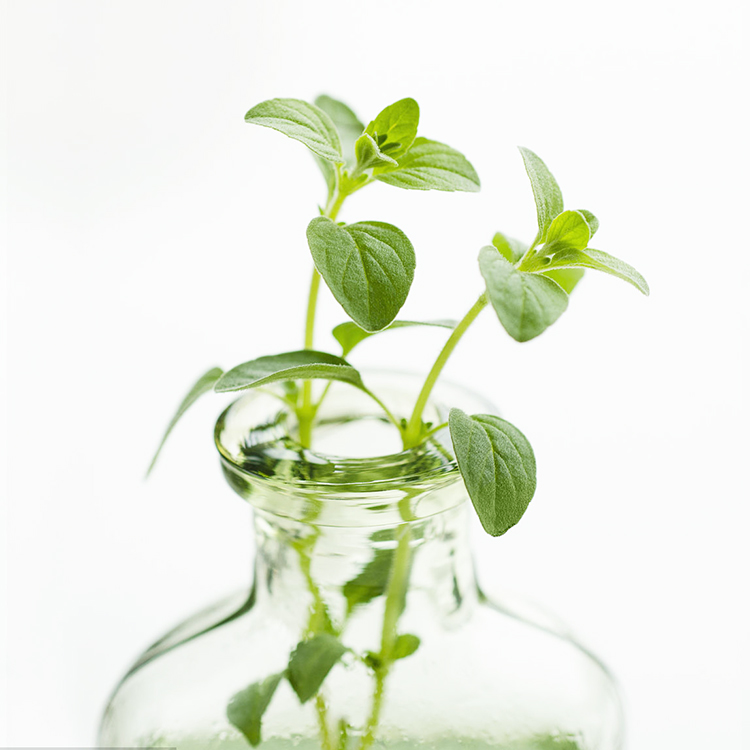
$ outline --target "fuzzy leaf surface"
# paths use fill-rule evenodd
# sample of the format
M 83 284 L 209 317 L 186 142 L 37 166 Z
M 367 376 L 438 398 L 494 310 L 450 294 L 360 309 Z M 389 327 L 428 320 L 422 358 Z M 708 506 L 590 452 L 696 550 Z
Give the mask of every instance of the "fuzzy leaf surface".
M 390 157 L 397 160 L 408 151 L 415 139 L 419 121 L 419 106 L 413 98 L 405 98 L 390 105 L 380 112 L 375 119 L 367 125 L 365 132 L 372 136 L 379 148 Z
M 231 698 L 226 710 L 227 717 L 231 724 L 241 731 L 250 744 L 255 747 L 261 743 L 261 726 L 262 718 L 283 676 L 283 672 L 271 676 L 260 682 L 252 684 L 247 688 L 237 693 Z
M 340 136 L 341 150 L 347 165 L 353 164 L 355 160 L 355 143 L 365 130 L 365 126 L 356 115 L 346 104 L 327 95 L 320 95 L 315 100 L 315 104 L 329 116 Z
M 543 161 L 532 151 L 526 148 L 520 147 L 519 150 L 522 156 L 525 168 L 530 181 L 536 205 L 539 230 L 538 240 L 545 241 L 547 230 L 555 217 L 563 211 L 563 200 L 561 191 L 555 179 Z
M 248 389 L 279 381 L 321 379 L 345 382 L 364 390 L 360 373 L 342 358 L 323 352 L 312 350 L 300 350 L 276 355 L 266 356 L 244 363 L 230 370 L 219 379 L 215 386 L 216 392 L 228 392 Z
M 549 272 L 554 269 L 569 269 L 588 268 L 606 273 L 626 281 L 635 287 L 645 295 L 649 295 L 650 290 L 644 277 L 633 267 L 621 260 L 604 252 L 590 248 L 583 250 L 568 247 L 564 247 L 553 254 L 546 265 L 541 265 L 538 259 L 534 259 L 528 268 L 529 273 Z
M 592 212 L 585 209 L 578 209 L 578 212 L 582 214 L 586 220 L 589 226 L 592 237 L 598 230 L 599 226 L 599 222 L 596 216 Z
M 484 414 L 469 416 L 458 408 L 450 411 L 449 427 L 457 461 L 469 495 L 485 531 L 493 536 L 502 535 L 520 520 L 533 496 L 536 488 L 536 465 L 533 450 L 524 435 L 510 423 L 496 416 Z
M 558 246 L 563 246 L 578 249 L 586 248 L 591 238 L 590 227 L 582 212 L 569 210 L 561 213 L 554 218 L 548 229 L 545 241 L 546 245 L 551 249 Z
M 418 321 L 396 320 L 387 327 L 377 332 L 369 332 L 362 329 L 355 323 L 350 321 L 338 325 L 332 331 L 333 335 L 342 347 L 342 357 L 346 357 L 351 351 L 356 346 L 362 341 L 376 334 L 400 328 L 419 326 L 438 327 L 448 329 L 454 329 L 458 321 L 452 320 Z
M 374 170 L 373 174 L 377 179 L 390 185 L 406 189 L 475 192 L 480 190 L 480 180 L 473 166 L 461 153 L 444 144 L 421 137 L 415 139 L 411 148 L 404 156 L 398 159 L 398 167 L 381 167 Z
M 488 297 L 501 323 L 511 337 L 520 342 L 528 341 L 539 335 L 557 320 L 567 307 L 568 297 L 564 290 L 554 281 L 544 276 L 520 271 L 502 256 L 495 247 L 487 246 L 480 251 L 479 260 L 480 270 L 486 283 Z
M 246 122 L 272 128 L 302 143 L 319 156 L 333 163 L 344 163 L 342 148 L 338 132 L 330 117 L 320 108 L 303 100 L 293 99 L 272 99 L 260 103 L 248 111 L 244 118 Z
M 365 133 L 359 137 L 355 144 L 355 155 L 358 169 L 364 170 L 384 165 L 393 166 L 397 165 L 396 161 L 381 150 L 370 134 Z
M 287 672 L 288 680 L 298 697 L 301 703 L 305 703 L 318 693 L 323 682 L 330 671 L 343 655 L 347 649 L 335 635 L 325 633 L 316 635 L 310 639 L 299 643 L 291 655 Z
M 542 275 L 555 281 L 567 294 L 571 293 L 578 283 L 583 277 L 585 273 L 584 269 L 574 268 L 568 269 L 557 269 L 541 272 Z
M 368 332 L 380 331 L 391 323 L 406 300 L 413 279 L 416 262 L 413 246 L 404 233 L 393 225 L 380 222 L 361 222 L 342 227 L 325 217 L 317 217 L 308 224 L 307 237 L 315 265 L 336 299 L 355 323 Z
M 521 241 L 505 235 L 500 232 L 496 232 L 492 241 L 493 246 L 501 253 L 506 260 L 513 264 L 517 263 L 528 249 L 527 245 Z
M 155 453 L 147 471 L 146 476 L 150 474 L 154 467 L 161 451 L 172 430 L 190 406 L 202 395 L 212 390 L 217 382 L 223 375 L 223 370 L 219 368 L 212 368 L 202 375 L 189 391 L 181 403 L 169 424 Z

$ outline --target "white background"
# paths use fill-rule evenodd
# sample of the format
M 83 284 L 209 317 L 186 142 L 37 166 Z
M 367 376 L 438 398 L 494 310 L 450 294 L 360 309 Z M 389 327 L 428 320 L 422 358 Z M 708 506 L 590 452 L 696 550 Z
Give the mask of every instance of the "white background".
M 634 264 L 652 284 L 648 300 L 623 282 L 589 272 L 562 319 L 540 338 L 522 346 L 511 341 L 488 310 L 466 337 L 446 374 L 490 397 L 529 436 L 538 454 L 539 491 L 522 523 L 499 541 L 476 535 L 480 569 L 488 588 L 506 587 L 544 603 L 570 621 L 620 677 L 628 709 L 631 750 L 750 748 L 747 616 L 748 441 L 747 182 L 747 26 L 743 0 L 596 2 L 187 2 L 25 2 L 3 5 L 8 147 L 8 493 L 3 509 L 7 541 L 8 690 L 0 745 L 59 746 L 91 743 L 106 695 L 133 657 L 164 629 L 197 608 L 248 581 L 250 572 L 249 510 L 223 483 L 211 443 L 212 422 L 224 402 L 213 396 L 198 404 L 176 431 L 152 482 L 140 481 L 160 432 L 192 380 L 207 368 L 299 347 L 310 264 L 303 231 L 325 194 L 314 162 L 300 144 L 242 121 L 248 107 L 274 96 L 312 98 L 323 91 L 347 101 L 366 121 L 395 99 L 413 95 L 422 107 L 421 134 L 452 144 L 472 160 L 484 182 L 480 195 L 406 192 L 378 184 L 349 200 L 341 219 L 389 221 L 404 229 L 417 248 L 419 269 L 403 318 L 461 317 L 482 289 L 475 255 L 497 229 L 531 240 L 535 229 L 534 203 L 515 145 L 527 145 L 544 158 L 562 185 L 567 207 L 589 207 L 602 220 L 597 246 Z M 440 345 L 442 333 L 401 331 L 363 345 L 354 363 L 424 371 Z M 325 331 L 344 316 L 327 294 L 322 301 L 318 345 L 333 346 Z

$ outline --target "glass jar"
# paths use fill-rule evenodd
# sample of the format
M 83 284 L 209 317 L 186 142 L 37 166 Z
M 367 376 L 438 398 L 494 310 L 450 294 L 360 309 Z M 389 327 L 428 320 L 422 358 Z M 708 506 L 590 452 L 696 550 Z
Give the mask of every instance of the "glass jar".
M 322 406 L 313 450 L 304 450 L 295 440 L 295 422 L 275 393 L 253 392 L 233 403 L 218 419 L 215 436 L 225 476 L 233 489 L 253 505 L 256 561 L 250 590 L 199 613 L 156 642 L 134 665 L 117 688 L 105 712 L 98 740 L 101 746 L 201 748 L 320 748 L 324 750 L 367 750 L 371 747 L 496 748 L 511 750 L 616 750 L 622 746 L 622 714 L 616 686 L 601 662 L 546 618 L 488 599 L 476 582 L 466 521 L 473 513 L 454 459 L 447 430 L 438 431 L 426 445 L 399 453 L 396 433 L 361 392 L 336 383 Z M 461 390 L 443 386 L 424 416 L 438 426 L 448 418 L 444 402 L 472 413 L 493 411 L 492 407 Z M 395 414 L 407 414 L 418 386 L 407 377 L 381 376 L 377 390 Z

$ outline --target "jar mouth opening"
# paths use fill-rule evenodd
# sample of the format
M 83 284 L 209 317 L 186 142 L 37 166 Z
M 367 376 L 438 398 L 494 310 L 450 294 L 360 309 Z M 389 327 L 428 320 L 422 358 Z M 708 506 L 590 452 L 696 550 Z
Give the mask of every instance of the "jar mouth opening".
M 292 411 L 276 398 L 267 393 L 252 392 L 231 403 L 217 420 L 214 437 L 222 462 L 261 481 L 311 489 L 337 487 L 344 491 L 355 487 L 362 491 L 366 486 L 378 489 L 395 483 L 400 484 L 457 474 L 457 466 L 447 427 L 440 429 L 426 442 L 409 449 L 380 452 L 375 455 L 343 455 L 343 451 L 318 446 L 322 434 L 324 445 L 338 445 L 350 441 L 387 446 L 398 433 L 385 417 L 378 413 L 376 405 L 360 399 L 347 398 L 344 413 L 340 409 L 330 409 L 316 421 L 317 441 L 309 448 L 303 448 L 296 436 L 296 419 Z M 447 421 L 447 410 L 436 409 L 435 417 Z
M 226 479 L 235 491 L 254 505 L 281 515 L 301 517 L 308 513 L 299 505 L 335 500 L 338 506 L 361 507 L 376 509 L 394 508 L 406 498 L 412 509 L 426 496 L 458 483 L 460 476 L 447 427 L 437 430 L 428 440 L 413 448 L 399 450 L 400 437 L 396 428 L 386 420 L 378 406 L 364 393 L 343 383 L 334 383 L 318 413 L 311 448 L 302 448 L 296 436 L 296 419 L 290 407 L 279 398 L 281 391 L 253 391 L 230 404 L 217 421 L 214 436 Z M 386 403 L 397 418 L 408 416 L 421 386 L 421 380 L 410 375 L 366 372 L 366 382 Z M 450 407 L 457 406 L 473 411 L 495 411 L 490 405 L 460 387 L 443 384 L 425 409 L 424 420 L 436 427 L 447 422 Z

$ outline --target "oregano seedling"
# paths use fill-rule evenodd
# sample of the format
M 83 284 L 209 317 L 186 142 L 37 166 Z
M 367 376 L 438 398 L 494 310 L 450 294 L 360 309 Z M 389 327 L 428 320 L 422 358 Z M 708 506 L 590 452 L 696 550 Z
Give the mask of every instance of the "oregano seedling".
M 427 424 L 422 418 L 435 385 L 461 339 L 488 304 L 507 333 L 519 343 L 535 339 L 561 318 L 587 268 L 622 279 L 647 296 L 649 289 L 644 277 L 626 262 L 590 245 L 600 223 L 591 210 L 565 210 L 561 188 L 543 160 L 529 148 L 519 148 L 536 206 L 537 224 L 534 240 L 529 244 L 488 227 L 487 244 L 479 250 L 478 296 L 461 320 L 414 321 L 397 319 L 412 289 L 418 252 L 404 231 L 379 217 L 361 216 L 351 224 L 338 219 L 345 202 L 354 194 L 375 183 L 407 190 L 478 192 L 481 183 L 472 162 L 453 147 L 420 135 L 420 108 L 414 99 L 404 98 L 382 109 L 366 126 L 349 106 L 324 94 L 311 103 L 298 99 L 269 99 L 250 108 L 244 121 L 278 131 L 308 147 L 324 176 L 326 195 L 316 215 L 312 210 L 305 237 L 300 238 L 300 253 L 307 244 L 312 265 L 302 349 L 258 357 L 225 371 L 216 367 L 206 372 L 189 391 L 168 426 L 150 469 L 176 423 L 198 398 L 209 391 L 238 392 L 271 385 L 294 420 L 294 438 L 302 451 L 311 447 L 318 412 L 330 389 L 314 395 L 312 381 L 339 382 L 363 391 L 376 402 L 400 436 L 404 451 L 417 450 L 426 440 L 437 441 L 447 456 L 450 448 L 482 527 L 493 536 L 502 535 L 520 521 L 536 490 L 536 460 L 529 441 L 516 426 L 494 414 L 469 414 L 452 407 L 447 424 Z M 254 747 L 261 742 L 261 720 L 284 679 L 302 704 L 315 697 L 321 721 L 325 726 L 325 702 L 320 695 L 329 672 L 349 652 L 372 672 L 376 685 L 373 713 L 359 747 L 365 748 L 373 742 L 386 676 L 397 661 L 419 655 L 420 637 L 398 631 L 411 569 L 409 518 L 405 515 L 394 546 L 376 550 L 369 562 L 340 589 L 346 609 L 336 625 L 311 577 L 309 583 L 313 598 L 307 634 L 292 651 L 286 667 L 236 693 L 228 703 L 227 718 Z M 415 336 L 426 327 L 444 329 L 445 340 L 409 413 L 393 413 L 377 394 L 370 390 L 360 372 L 346 359 L 366 338 L 399 328 L 410 328 Z M 381 649 L 358 655 L 346 646 L 343 637 L 348 620 L 378 601 L 384 610 Z M 331 332 L 341 350 L 338 355 L 314 347 L 317 308 L 322 281 L 348 318 Z M 346 742 L 350 726 L 342 720 L 339 740 Z M 300 560 L 308 553 L 299 545 Z

